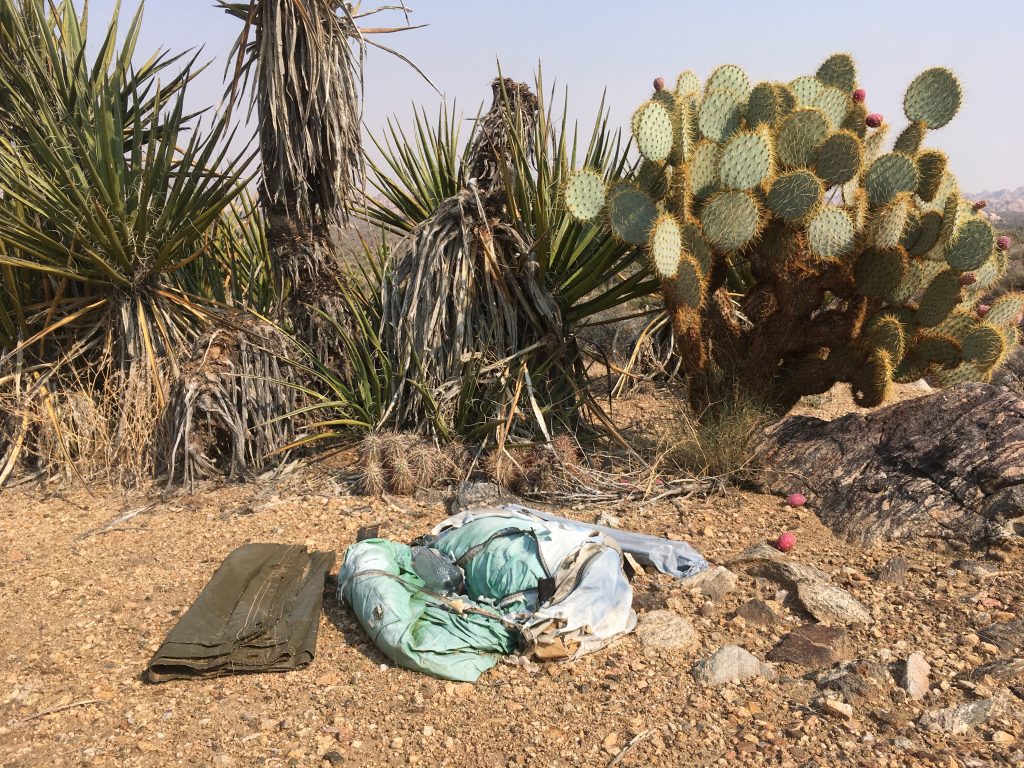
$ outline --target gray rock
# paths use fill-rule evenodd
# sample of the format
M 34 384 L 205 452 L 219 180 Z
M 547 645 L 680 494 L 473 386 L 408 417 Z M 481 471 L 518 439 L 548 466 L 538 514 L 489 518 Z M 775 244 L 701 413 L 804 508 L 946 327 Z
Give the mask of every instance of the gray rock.
M 1013 695 L 1006 689 L 1000 689 L 992 697 L 959 705 L 926 712 L 919 718 L 918 724 L 930 731 L 955 735 L 963 734 L 990 720 L 1007 716 L 1016 706 Z
M 877 572 L 876 579 L 879 581 L 891 583 L 900 583 L 904 581 L 909 568 L 909 562 L 904 558 L 899 556 L 895 556 L 886 561 Z
M 734 590 L 738 584 L 738 577 L 730 570 L 722 566 L 718 566 L 700 575 L 703 576 L 699 584 L 700 591 L 703 596 L 715 602 L 719 602 L 723 597 Z
M 999 682 L 1012 683 L 1024 679 L 1024 658 L 1014 657 L 1006 659 L 999 659 L 975 668 L 960 675 L 962 679 L 978 682 L 987 677 Z
M 1024 651 L 1024 619 L 1020 618 L 1011 621 L 994 623 L 978 631 L 979 638 L 996 646 L 1004 653 L 1014 653 Z
M 820 624 L 808 624 L 797 628 L 782 638 L 766 656 L 769 661 L 796 664 L 809 669 L 817 669 L 851 657 L 852 653 L 852 645 L 845 629 Z
M 777 673 L 770 664 L 763 663 L 743 648 L 733 645 L 726 645 L 693 667 L 692 674 L 697 682 L 707 685 L 720 685 L 760 677 L 772 680 L 777 679 Z
M 914 652 L 909 656 L 904 666 L 900 681 L 900 685 L 913 700 L 922 700 L 927 694 L 930 687 L 930 675 L 931 667 L 922 654 Z
M 636 631 L 637 637 L 645 651 L 664 651 L 687 652 L 695 649 L 699 643 L 699 636 L 692 624 L 687 618 L 670 610 L 664 609 L 646 613 L 641 616 Z
M 780 623 L 781 619 L 769 605 L 760 599 L 753 599 L 741 605 L 736 611 L 736 615 L 744 619 L 747 623 L 762 626 L 772 626 Z
M 980 577 L 986 576 L 998 570 L 996 566 L 983 560 L 969 559 L 958 559 L 952 563 L 952 567 L 971 576 Z
M 859 624 L 868 625 L 873 622 L 873 618 L 867 608 L 844 589 L 824 581 L 803 581 L 797 585 L 797 599 L 804 609 L 818 621 L 831 624 L 850 625 Z
M 742 566 L 757 562 L 782 560 L 785 556 L 780 550 L 766 543 L 762 542 L 754 545 L 748 548 L 739 554 L 731 558 L 724 563 L 728 566 Z
M 745 570 L 753 576 L 764 578 L 782 585 L 793 591 L 799 583 L 812 582 L 829 582 L 831 577 L 816 567 L 793 561 L 780 561 L 760 560 L 745 566 Z

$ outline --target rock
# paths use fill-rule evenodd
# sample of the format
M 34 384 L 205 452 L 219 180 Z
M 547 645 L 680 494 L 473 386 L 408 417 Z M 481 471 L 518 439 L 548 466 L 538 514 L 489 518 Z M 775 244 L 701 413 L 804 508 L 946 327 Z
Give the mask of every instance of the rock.
M 1018 521 L 1024 514 L 1024 398 L 1010 387 L 976 383 L 949 388 L 868 412 L 856 412 L 828 421 L 807 416 L 790 416 L 768 431 L 756 449 L 765 469 L 755 479 L 768 493 L 785 493 L 796 475 L 814 491 L 814 513 L 837 534 L 856 544 L 870 545 L 879 539 L 925 541 L 929 539 L 981 547 L 1017 536 Z
M 740 605 L 736 612 L 736 616 L 743 618 L 746 622 L 761 626 L 772 626 L 780 623 L 781 619 L 768 604 L 759 599 L 752 599 Z
M 918 720 L 919 725 L 933 732 L 945 733 L 953 735 L 963 734 L 990 720 L 1008 715 L 1015 706 L 1012 694 L 1006 689 L 1000 689 L 991 697 L 963 704 L 925 712 Z
M 849 704 L 839 699 L 826 696 L 821 700 L 821 710 L 826 714 L 833 717 L 844 720 L 851 720 L 853 716 L 853 707 Z
M 701 594 L 714 602 L 718 602 L 726 595 L 735 590 L 738 583 L 738 577 L 730 570 L 720 565 L 704 573 L 699 585 Z
M 1011 734 L 1001 730 L 996 730 L 990 736 L 992 743 L 1003 746 L 1011 744 L 1015 741 L 1015 737 Z
M 695 649 L 699 643 L 699 636 L 692 624 L 687 618 L 671 610 L 663 609 L 641 615 L 636 631 L 637 636 L 643 648 L 647 651 L 668 651 L 687 652 Z
M 904 581 L 909 568 L 909 562 L 904 558 L 899 556 L 895 556 L 886 561 L 876 573 L 876 580 L 889 583 L 900 583 Z
M 852 645 L 845 629 L 818 624 L 808 624 L 797 628 L 782 638 L 766 656 L 769 661 L 796 664 L 809 669 L 816 669 L 852 657 Z
M 462 482 L 454 496 L 450 500 L 448 504 L 450 515 L 458 514 L 470 509 L 495 506 L 520 502 L 517 498 L 503 491 L 496 484 L 487 482 Z
M 326 761 L 332 766 L 344 764 L 345 760 L 344 756 L 337 751 L 329 751 L 322 755 L 322 760 Z
M 980 577 L 986 576 L 998 570 L 996 566 L 982 560 L 959 559 L 952 562 L 952 567 L 971 576 Z
M 1024 658 L 1015 657 L 1007 659 L 1001 659 L 979 666 L 960 675 L 961 679 L 979 682 L 987 677 L 995 681 L 1011 683 L 1024 679 Z
M 913 700 L 921 700 L 927 695 L 930 685 L 930 674 L 931 668 L 921 653 L 911 653 L 906 661 L 900 681 L 900 685 Z
M 773 681 L 778 675 L 770 664 L 763 663 L 743 648 L 727 644 L 693 667 L 692 674 L 697 682 L 707 685 L 720 685 L 760 677 Z
M 994 623 L 977 632 L 982 640 L 996 646 L 1002 653 L 1012 653 L 1024 651 L 1024 619 L 1017 619 L 1013 621 Z
M 867 608 L 858 601 L 847 591 L 830 583 L 822 581 L 804 581 L 797 585 L 797 599 L 804 609 L 818 621 L 833 624 L 849 625 L 858 624 L 869 625 L 874 621 Z
M 778 561 L 783 559 L 784 555 L 774 547 L 763 542 L 752 546 L 735 556 L 726 561 L 724 565 L 731 566 L 739 566 L 767 560 L 772 561 Z
M 825 573 L 816 567 L 803 564 L 793 560 L 772 560 L 762 558 L 742 561 L 733 566 L 755 577 L 765 578 L 781 584 L 793 590 L 796 585 L 805 581 L 829 581 L 830 577 Z
M 870 700 L 886 692 L 893 682 L 886 667 L 878 662 L 866 659 L 857 659 L 852 661 L 843 662 L 818 674 L 815 679 L 816 685 L 821 689 L 837 692 L 847 701 L 853 702 Z

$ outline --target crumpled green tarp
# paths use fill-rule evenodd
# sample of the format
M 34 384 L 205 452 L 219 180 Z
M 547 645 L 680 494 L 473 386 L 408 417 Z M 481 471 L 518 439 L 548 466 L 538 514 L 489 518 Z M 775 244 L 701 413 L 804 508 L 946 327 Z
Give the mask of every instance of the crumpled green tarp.
M 314 657 L 321 610 L 325 577 L 335 561 L 335 552 L 307 552 L 303 545 L 269 544 L 247 544 L 231 552 L 187 612 L 180 618 L 148 665 L 148 679 L 153 682 L 192 677 L 210 677 L 242 672 L 286 671 L 306 667 Z

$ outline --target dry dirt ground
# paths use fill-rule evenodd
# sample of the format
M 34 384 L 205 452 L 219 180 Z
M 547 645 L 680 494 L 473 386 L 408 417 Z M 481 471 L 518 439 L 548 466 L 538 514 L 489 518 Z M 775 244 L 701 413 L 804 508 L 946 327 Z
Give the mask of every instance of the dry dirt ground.
M 590 521 L 603 511 L 618 516 L 623 527 L 688 540 L 715 563 L 789 529 L 798 537 L 790 558 L 820 567 L 869 608 L 875 623 L 849 629 L 853 657 L 893 671 L 896 677 L 848 696 L 853 718 L 833 717 L 821 709 L 815 669 L 777 663 L 778 678 L 709 687 L 696 684 L 690 669 L 726 643 L 740 645 L 762 659 L 783 635 L 809 620 L 776 601 L 778 585 L 741 575 L 736 588 L 713 603 L 662 574 L 640 574 L 634 585 L 638 614 L 666 608 L 690 618 L 700 637 L 699 646 L 687 651 L 650 651 L 633 635 L 580 661 L 527 668 L 502 663 L 475 685 L 445 682 L 396 668 L 373 648 L 348 610 L 328 596 L 320 628 L 317 658 L 305 671 L 150 685 L 139 676 L 154 650 L 229 552 L 245 542 L 301 542 L 342 555 L 360 526 L 384 521 L 383 535 L 408 541 L 447 515 L 441 498 L 356 497 L 334 469 L 314 464 L 274 481 L 205 488 L 195 495 L 156 488 L 131 494 L 21 487 L 0 496 L 0 764 L 7 766 L 406 766 L 678 766 L 682 765 L 881 766 L 952 766 L 1024 765 L 1024 733 L 1018 718 L 996 716 L 960 735 L 938 734 L 916 723 L 923 712 L 980 700 L 991 691 L 961 683 L 961 674 L 1004 654 L 978 639 L 977 630 L 1024 613 L 1024 558 L 1020 551 L 968 553 L 889 544 L 865 551 L 836 540 L 809 509 L 793 510 L 776 498 L 733 490 L 705 498 L 554 509 Z M 921 702 L 910 699 L 897 682 L 900 664 L 916 650 L 931 664 L 930 690 Z M 782 619 L 765 627 L 734 618 L 738 606 L 755 598 L 764 600 Z M 902 582 L 876 580 L 875 572 L 893 555 L 905 556 L 911 567 Z M 813 405 L 828 416 L 843 411 L 842 400 L 827 396 Z M 110 529 L 95 532 L 108 521 L 141 508 L 141 512 Z

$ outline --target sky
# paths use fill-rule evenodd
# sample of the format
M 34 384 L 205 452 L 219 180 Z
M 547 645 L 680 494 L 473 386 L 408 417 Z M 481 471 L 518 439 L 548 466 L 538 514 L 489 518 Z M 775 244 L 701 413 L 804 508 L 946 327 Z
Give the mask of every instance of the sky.
M 444 97 L 469 117 L 491 99 L 489 85 L 500 61 L 503 75 L 532 83 L 540 61 L 547 87 L 569 88 L 569 114 L 588 132 L 605 91 L 612 125 L 627 128 L 631 112 L 650 94 L 653 77 L 662 76 L 671 84 L 679 72 L 690 68 L 703 78 L 718 64 L 733 63 L 743 67 L 753 80 L 788 80 L 813 72 L 829 54 L 841 50 L 854 55 L 870 111 L 882 113 L 893 126 L 893 139 L 907 122 L 902 113 L 902 93 L 916 74 L 932 66 L 948 66 L 959 75 L 965 92 L 962 108 L 953 123 L 928 134 L 925 144 L 945 150 L 964 191 L 1024 187 L 1024 45 L 1024 1 L 990 0 L 982 5 L 949 0 L 783 0 L 773 3 L 756 0 L 689 1 L 523 0 L 502 3 L 482 0 L 407 0 L 411 22 L 427 27 L 381 37 L 381 41 L 412 59 L 443 93 L 443 98 L 408 65 L 388 54 L 371 51 L 365 68 L 364 129 L 378 136 L 391 115 L 408 125 L 416 105 L 434 113 Z M 241 24 L 217 8 L 212 0 L 147 0 L 138 51 L 143 58 L 160 46 L 174 51 L 202 47 L 202 59 L 214 62 L 189 90 L 191 106 L 219 104 L 223 96 L 225 61 Z M 89 0 L 92 30 L 109 19 L 115 0 Z M 400 13 L 384 12 L 365 20 L 368 26 L 397 26 L 404 21 Z M 139 0 L 122 0 L 123 26 Z

